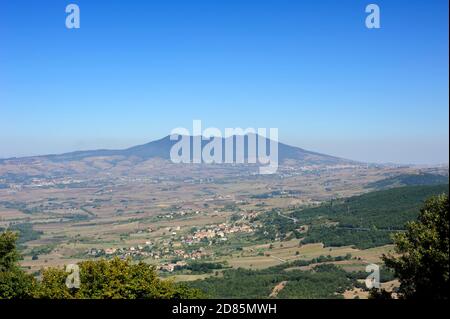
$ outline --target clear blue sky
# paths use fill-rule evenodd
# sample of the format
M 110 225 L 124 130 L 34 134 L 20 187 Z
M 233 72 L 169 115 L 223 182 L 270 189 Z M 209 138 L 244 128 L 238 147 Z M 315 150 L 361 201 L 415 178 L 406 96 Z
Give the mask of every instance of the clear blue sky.
M 95 148 L 120 148 L 146 142 L 169 134 L 172 128 L 180 126 L 190 128 L 194 119 L 202 119 L 204 126 L 224 127 L 279 127 L 280 140 L 300 147 L 358 160 L 405 163 L 448 163 L 449 104 L 448 77 L 448 0 L 389 1 L 329 0 L 287 1 L 282 0 L 158 1 L 43 0 L 37 1 L 5 0 L 0 2 L 0 157 L 40 154 Z M 370 30 L 365 27 L 365 5 L 376 2 L 381 8 L 381 30 Z M 65 29 L 65 6 L 70 3 L 78 4 L 81 11 L 81 28 L 76 30 Z

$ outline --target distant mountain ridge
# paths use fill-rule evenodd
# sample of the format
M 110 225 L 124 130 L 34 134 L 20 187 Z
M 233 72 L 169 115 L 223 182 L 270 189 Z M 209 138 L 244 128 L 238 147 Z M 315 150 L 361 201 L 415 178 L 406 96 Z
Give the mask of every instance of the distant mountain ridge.
M 144 144 L 117 150 L 105 149 L 77 151 L 60 154 L 56 154 L 33 156 L 28 157 L 4 159 L 0 161 L 25 159 L 40 158 L 44 158 L 53 161 L 76 161 L 91 157 L 106 157 L 113 156 L 132 157 L 139 158 L 143 160 L 147 160 L 153 158 L 158 158 L 170 160 L 170 150 L 177 140 L 171 140 L 169 135 L 163 138 Z M 303 162 L 310 165 L 319 164 L 325 165 L 342 164 L 356 163 L 355 161 L 344 159 L 337 157 L 310 151 L 278 142 L 278 157 L 279 163 L 289 160 L 294 160 Z M 248 160 L 248 143 L 249 135 L 244 135 L 244 150 L 245 154 L 244 158 Z M 221 138 L 222 146 L 222 153 L 224 158 L 225 150 L 225 138 Z M 233 152 L 236 152 L 236 135 L 228 138 L 233 138 Z M 266 150 L 269 150 L 270 139 L 265 138 L 266 144 Z M 190 136 L 191 156 L 192 157 L 193 136 Z M 202 140 L 202 148 L 211 141 L 208 140 Z

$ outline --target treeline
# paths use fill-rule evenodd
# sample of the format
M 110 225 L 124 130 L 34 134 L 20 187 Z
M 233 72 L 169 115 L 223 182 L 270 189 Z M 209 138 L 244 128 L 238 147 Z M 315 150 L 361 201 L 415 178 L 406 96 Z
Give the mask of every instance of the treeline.
M 387 188 L 405 186 L 431 185 L 448 184 L 449 180 L 448 176 L 426 173 L 421 173 L 417 174 L 403 174 L 392 177 L 387 178 L 382 180 L 370 183 L 365 188 L 372 188 L 380 190 Z
M 206 262 L 194 262 L 183 266 L 176 266 L 174 270 L 177 271 L 181 271 L 186 270 L 190 271 L 190 273 L 194 274 L 198 274 L 211 273 L 215 270 L 217 270 L 225 268 L 225 267 L 222 263 Z
M 21 223 L 19 224 L 15 224 L 10 226 L 9 229 L 10 231 L 17 232 L 19 236 L 18 237 L 18 241 L 17 239 L 18 244 L 22 244 L 26 242 L 39 239 L 40 237 L 43 233 L 42 231 L 37 231 L 33 229 L 33 225 L 30 223 Z M 0 227 L 0 232 L 7 230 Z
M 394 232 L 372 229 L 351 229 L 339 228 L 335 226 L 312 226 L 308 231 L 307 236 L 302 241 L 303 244 L 322 242 L 326 247 L 353 246 L 360 249 L 364 249 L 381 246 L 393 243 L 391 236 Z

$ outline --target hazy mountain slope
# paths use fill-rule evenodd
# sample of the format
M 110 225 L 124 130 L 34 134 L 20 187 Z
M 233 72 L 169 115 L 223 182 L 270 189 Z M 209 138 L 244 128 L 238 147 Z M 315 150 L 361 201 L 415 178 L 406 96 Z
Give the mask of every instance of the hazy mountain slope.
M 171 141 L 169 135 L 163 138 L 141 145 L 134 146 L 123 150 L 108 150 L 106 149 L 79 151 L 61 154 L 56 154 L 22 158 L 24 160 L 34 158 L 44 158 L 53 161 L 76 161 L 91 157 L 99 157 L 120 156 L 128 158 L 133 157 L 145 160 L 153 158 L 170 159 L 170 151 L 172 147 L 177 141 Z M 281 163 L 286 160 L 293 160 L 300 161 L 307 165 L 324 164 L 337 164 L 354 163 L 353 161 L 318 153 L 281 143 L 279 143 L 278 148 L 279 162 Z M 245 158 L 248 159 L 248 136 L 245 136 L 244 145 Z M 224 158 L 224 139 L 222 139 L 222 153 Z M 192 154 L 193 137 L 191 135 L 191 158 Z M 210 141 L 202 141 L 202 146 L 206 145 Z M 266 138 L 267 150 L 270 141 Z M 236 152 L 236 145 L 234 144 L 233 152 Z M 236 140 L 236 136 L 232 137 L 234 143 Z
M 403 186 L 426 185 L 432 185 L 445 184 L 449 182 L 448 176 L 426 173 L 420 173 L 416 174 L 403 174 L 391 177 L 378 181 L 370 183 L 365 188 L 383 189 L 396 187 Z

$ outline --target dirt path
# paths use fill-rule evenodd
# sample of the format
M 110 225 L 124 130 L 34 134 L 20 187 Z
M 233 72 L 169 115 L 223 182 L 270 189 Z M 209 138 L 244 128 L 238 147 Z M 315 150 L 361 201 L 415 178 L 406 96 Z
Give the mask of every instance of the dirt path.
M 282 213 L 278 211 L 279 212 L 277 212 L 279 216 L 283 217 L 292 221 L 295 223 L 297 223 L 298 220 L 296 218 L 287 216 L 282 214 Z
M 283 263 L 287 262 L 288 261 L 276 256 L 270 255 L 270 257 L 279 261 Z
M 284 289 L 287 283 L 287 281 L 282 281 L 274 287 L 270 295 L 269 294 L 269 298 L 276 298 L 279 293 Z

